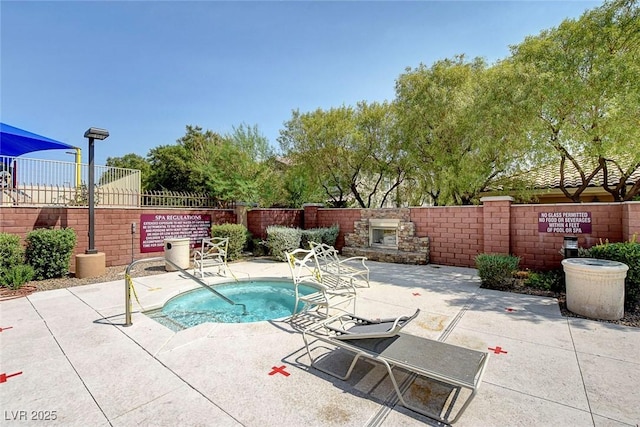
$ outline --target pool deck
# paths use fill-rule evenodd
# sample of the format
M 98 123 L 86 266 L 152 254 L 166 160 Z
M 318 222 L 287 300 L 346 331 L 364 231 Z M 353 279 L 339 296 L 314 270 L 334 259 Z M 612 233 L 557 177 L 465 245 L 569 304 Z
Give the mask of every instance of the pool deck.
M 273 321 L 244 324 L 205 324 L 175 333 L 142 314 L 140 305 L 134 300 L 133 326 L 124 327 L 124 280 L 36 293 L 28 297 L 0 302 L 0 425 L 50 425 L 105 426 L 412 426 L 441 424 L 397 405 L 386 371 L 376 364 L 361 360 L 351 378 L 344 382 L 310 368 L 299 328 L 304 319 L 295 322 Z M 405 332 L 491 353 L 479 393 L 455 426 L 637 426 L 640 421 L 640 329 L 589 320 L 562 317 L 555 299 L 480 289 L 476 270 L 432 265 L 420 266 L 367 262 L 371 269 L 371 288 L 358 288 L 357 314 L 367 317 L 396 316 L 422 310 L 418 318 L 404 328 Z M 133 282 L 143 309 L 159 307 L 167 299 L 193 287 L 193 282 L 176 272 L 137 278 Z M 287 265 L 262 259 L 230 264 L 237 278 L 289 277 Z M 55 414 L 56 421 L 35 421 Z M 275 371 L 282 366 L 286 375 Z

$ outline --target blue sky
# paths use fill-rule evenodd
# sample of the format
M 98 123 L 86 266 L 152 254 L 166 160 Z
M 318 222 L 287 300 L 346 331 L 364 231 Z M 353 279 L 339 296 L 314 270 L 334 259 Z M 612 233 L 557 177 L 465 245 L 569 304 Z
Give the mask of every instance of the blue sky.
M 83 162 L 87 162 L 85 130 L 92 126 L 108 129 L 111 137 L 95 146 L 96 164 L 104 164 L 107 157 L 135 153 L 145 157 L 152 147 L 173 144 L 185 134 L 185 125 L 197 125 L 224 135 L 240 124 L 256 125 L 276 148 L 276 138 L 293 110 L 308 111 L 374 101 L 393 100 L 395 79 L 408 68 L 465 53 L 468 57 L 482 56 L 490 62 L 509 56 L 509 47 L 538 32 L 557 26 L 564 18 L 575 18 L 603 2 L 581 1 L 525 1 L 319 2 L 116 1 L 60 2 L 0 1 L 1 34 L 0 121 L 82 148 Z M 73 157 L 60 150 L 30 153 L 24 157 L 73 161 Z

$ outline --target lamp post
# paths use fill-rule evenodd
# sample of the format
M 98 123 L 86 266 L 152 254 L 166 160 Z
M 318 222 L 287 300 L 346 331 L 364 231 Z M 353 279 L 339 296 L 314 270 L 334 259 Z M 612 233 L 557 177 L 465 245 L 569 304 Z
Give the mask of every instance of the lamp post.
M 109 136 L 108 130 L 91 127 L 84 133 L 84 137 L 89 139 L 88 147 L 89 149 L 89 182 L 88 186 L 89 220 L 89 228 L 88 232 L 89 242 L 89 246 L 85 253 L 86 254 L 97 254 L 97 250 L 95 248 L 95 235 L 94 198 L 94 139 L 103 140 Z

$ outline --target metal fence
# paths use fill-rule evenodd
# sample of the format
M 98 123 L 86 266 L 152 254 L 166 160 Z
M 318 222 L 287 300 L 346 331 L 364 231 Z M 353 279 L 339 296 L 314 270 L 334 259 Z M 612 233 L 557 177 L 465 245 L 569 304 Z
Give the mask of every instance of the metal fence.
M 73 206 L 84 207 L 88 206 L 88 165 L 70 162 L 0 156 L 0 206 Z M 197 194 L 185 192 L 163 191 L 143 192 L 141 188 L 141 174 L 139 170 L 96 165 L 94 171 L 95 177 L 94 198 L 96 206 L 107 207 L 150 207 L 213 208 L 230 207 L 207 194 Z

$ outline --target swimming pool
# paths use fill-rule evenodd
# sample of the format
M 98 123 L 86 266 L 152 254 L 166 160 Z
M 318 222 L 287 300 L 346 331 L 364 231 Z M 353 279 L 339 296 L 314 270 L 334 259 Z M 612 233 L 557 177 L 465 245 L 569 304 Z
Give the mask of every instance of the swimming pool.
M 277 319 L 288 317 L 294 313 L 295 295 L 293 282 L 280 279 L 255 279 L 250 281 L 244 280 L 225 283 L 213 286 L 215 290 L 236 303 L 245 304 L 247 313 L 243 315 L 243 307 L 236 305 L 231 305 L 205 288 L 196 289 L 179 295 L 167 301 L 161 309 L 150 311 L 143 313 L 176 332 L 205 322 L 226 323 L 246 323 Z M 308 294 L 314 292 L 314 287 L 300 286 L 300 294 Z

